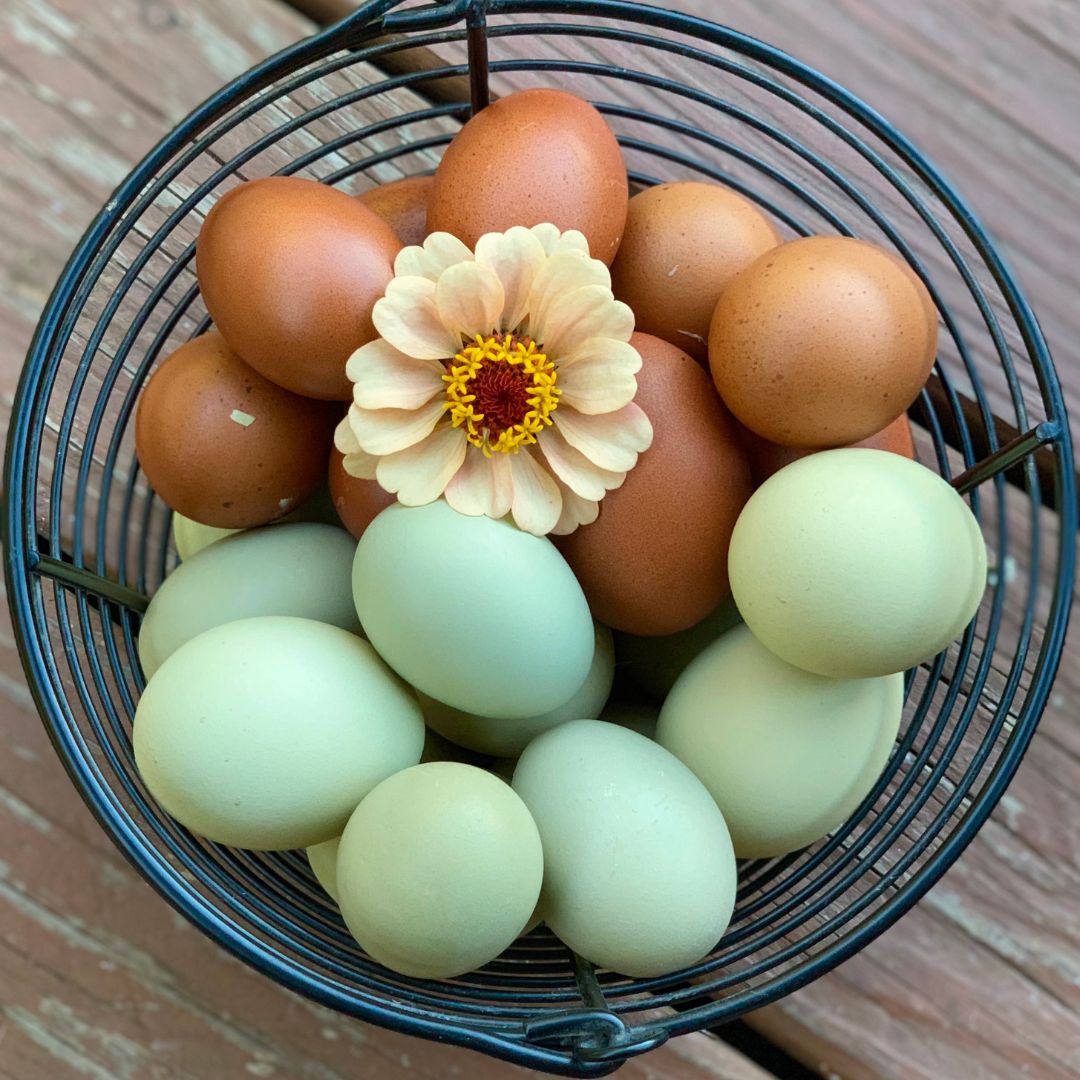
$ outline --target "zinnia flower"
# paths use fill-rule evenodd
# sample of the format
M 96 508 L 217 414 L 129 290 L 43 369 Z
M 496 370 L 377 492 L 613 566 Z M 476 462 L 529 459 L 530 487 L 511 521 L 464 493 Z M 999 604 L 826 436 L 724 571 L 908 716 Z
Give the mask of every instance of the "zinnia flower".
M 548 224 L 482 236 L 474 253 L 450 234 L 436 233 L 399 253 L 385 295 L 374 306 L 373 320 L 380 337 L 354 352 L 346 368 L 354 387 L 354 401 L 335 438 L 348 473 L 374 479 L 406 505 L 422 505 L 443 496 L 459 513 L 500 518 L 510 513 L 519 527 L 534 534 L 567 533 L 596 519 L 603 494 L 618 487 L 652 439 L 652 425 L 634 400 L 641 357 L 629 343 L 634 314 L 612 296 L 608 268 L 590 256 L 584 235 Z

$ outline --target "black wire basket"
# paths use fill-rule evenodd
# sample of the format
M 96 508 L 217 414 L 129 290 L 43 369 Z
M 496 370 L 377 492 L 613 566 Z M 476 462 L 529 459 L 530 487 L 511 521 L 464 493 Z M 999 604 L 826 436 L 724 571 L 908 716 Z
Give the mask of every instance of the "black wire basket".
M 715 24 L 618 0 L 467 0 L 417 7 L 395 0 L 372 0 L 346 21 L 277 55 L 220 90 L 161 142 L 119 187 L 79 244 L 42 316 L 18 391 L 6 458 L 6 570 L 10 603 L 29 684 L 59 755 L 98 820 L 137 869 L 175 908 L 228 950 L 285 986 L 365 1020 L 565 1075 L 598 1076 L 673 1035 L 719 1025 L 804 985 L 862 948 L 916 902 L 958 856 L 1002 795 L 1035 729 L 1062 653 L 1073 579 L 1077 506 L 1071 444 L 1059 383 L 1035 318 L 980 223 L 931 163 L 869 107 L 821 75 L 765 44 Z M 140 388 L 158 360 L 208 325 L 193 273 L 194 238 L 211 203 L 238 181 L 275 172 L 306 175 L 355 192 L 395 177 L 430 171 L 460 123 L 496 93 L 552 82 L 594 100 L 619 135 L 634 185 L 684 178 L 717 179 L 756 200 L 789 235 L 825 232 L 859 235 L 894 248 L 923 276 L 946 328 L 934 374 L 913 410 L 921 459 L 966 492 L 991 548 L 991 588 L 961 642 L 908 675 L 905 720 L 885 773 L 850 820 L 819 844 L 788 857 L 742 864 L 736 911 L 727 934 L 705 961 L 668 977 L 634 980 L 593 969 L 540 927 L 482 970 L 444 983 L 405 978 L 379 967 L 358 949 L 300 853 L 252 853 L 222 848 L 189 835 L 150 800 L 133 764 L 131 722 L 143 681 L 134 646 L 145 601 L 174 563 L 168 510 L 145 484 L 135 457 L 131 417 Z M 518 42 L 513 59 L 500 55 L 507 38 Z

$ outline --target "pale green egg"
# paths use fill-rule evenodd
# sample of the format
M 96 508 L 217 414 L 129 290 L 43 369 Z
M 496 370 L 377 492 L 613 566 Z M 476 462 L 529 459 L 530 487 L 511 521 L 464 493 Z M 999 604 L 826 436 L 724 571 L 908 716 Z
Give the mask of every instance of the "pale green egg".
M 658 710 L 652 705 L 620 701 L 608 705 L 597 719 L 628 728 L 650 739 L 654 739 L 658 717 Z
M 523 802 L 506 783 L 482 769 L 454 762 L 431 762 L 400 772 L 378 785 L 358 806 L 342 835 L 337 862 L 337 885 L 340 909 L 350 931 L 368 954 L 390 969 L 406 975 L 432 979 L 450 978 L 482 966 L 502 953 L 531 922 L 541 886 L 544 859 L 537 828 Z
M 184 643 L 159 669 L 139 700 L 133 728 L 135 759 L 146 786 L 167 812 L 193 832 L 224 844 L 257 849 L 307 848 L 340 834 L 357 803 L 382 779 L 420 760 L 425 731 L 417 700 L 363 639 L 340 628 L 306 619 L 268 616 L 225 623 Z
M 614 672 L 614 660 L 611 631 L 599 624 L 595 624 L 595 650 L 592 664 L 584 682 L 570 699 L 555 709 L 537 716 L 515 719 L 483 717 L 454 709 L 424 694 L 418 695 L 427 724 L 452 742 L 482 753 L 498 757 L 514 757 L 521 753 L 533 737 L 568 720 L 597 717 L 606 703 L 611 690 Z
M 807 672 L 783 661 L 758 642 L 746 626 L 734 628 L 709 647 L 686 669 L 664 703 L 657 730 L 656 740 L 683 761 L 705 785 L 723 812 L 738 858 L 761 858 L 781 855 L 815 842 L 846 820 L 872 788 L 884 768 L 897 736 L 903 705 L 903 675 L 899 673 L 872 678 L 836 679 Z
M 938 474 L 897 454 L 868 449 L 839 449 L 809 455 L 779 470 L 754 493 L 738 518 L 729 549 L 729 573 L 734 599 L 745 622 L 764 645 L 791 664 L 819 674 L 840 677 L 878 676 L 905 670 L 937 655 L 962 632 L 977 611 L 986 583 L 986 548 L 977 523 L 963 498 Z
M 201 524 L 174 511 L 172 517 L 172 528 L 174 543 L 181 560 L 186 561 L 196 554 L 217 541 L 235 534 L 242 530 L 222 528 Z
M 558 937 L 580 955 L 598 965 L 626 975 L 644 977 L 664 975 L 699 961 L 714 948 L 731 919 L 736 889 L 736 864 L 724 818 L 707 790 L 686 766 L 661 746 L 626 728 L 592 719 L 569 722 L 536 737 L 521 755 L 512 782 L 537 824 L 544 851 L 544 881 L 539 914 Z
M 307 848 L 306 853 L 313 872 L 318 882 L 333 900 L 337 902 L 337 877 L 336 866 L 340 837 L 335 837 L 331 839 Z
M 166 579 L 154 595 L 143 618 L 138 642 L 140 660 L 148 679 L 176 649 L 207 629 L 235 620 L 263 615 L 288 615 L 325 622 L 356 633 L 360 629 L 349 587 L 355 542 L 345 530 L 323 524 L 274 525 L 245 531 L 219 540 L 187 559 Z
M 460 515 L 441 500 L 417 508 L 396 504 L 379 513 L 357 545 L 352 577 L 354 599 L 365 633 L 391 667 L 422 692 L 457 709 L 478 715 L 506 719 L 536 716 L 561 706 L 582 686 L 594 658 L 594 630 L 586 599 L 569 566 L 549 540 L 523 532 L 507 521 Z

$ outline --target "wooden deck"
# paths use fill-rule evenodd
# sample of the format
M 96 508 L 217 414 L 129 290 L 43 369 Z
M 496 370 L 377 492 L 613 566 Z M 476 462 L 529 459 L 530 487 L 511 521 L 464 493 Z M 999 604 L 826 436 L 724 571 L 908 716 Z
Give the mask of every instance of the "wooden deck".
M 23 682 L 5 608 L 0 626 L 0 1080 L 153 1080 L 261 1077 L 337 1080 L 431 1077 L 503 1078 L 524 1072 L 465 1051 L 439 1047 L 355 1023 L 286 993 L 220 952 L 169 909 L 128 867 L 85 810 L 53 755 Z M 1006 798 L 967 853 L 918 907 L 857 958 L 783 1002 L 753 1015 L 724 1042 L 701 1034 L 678 1039 L 622 1071 L 637 1080 L 768 1080 L 769 1076 L 853 1080 L 1070 1080 L 1080 1072 L 1080 658 L 1067 658 L 1040 732 Z M 717 18 L 789 50 L 864 96 L 940 163 L 1000 238 L 1040 315 L 1070 400 L 1080 401 L 1080 5 L 1073 0 L 841 0 L 813 5 L 794 0 L 678 0 L 667 5 Z M 25 348 L 52 283 L 87 222 L 138 157 L 211 91 L 262 57 L 313 31 L 313 20 L 341 8 L 340 0 L 233 0 L 227 5 L 208 0 L 4 0 L 0 7 L 0 407 L 5 425 Z

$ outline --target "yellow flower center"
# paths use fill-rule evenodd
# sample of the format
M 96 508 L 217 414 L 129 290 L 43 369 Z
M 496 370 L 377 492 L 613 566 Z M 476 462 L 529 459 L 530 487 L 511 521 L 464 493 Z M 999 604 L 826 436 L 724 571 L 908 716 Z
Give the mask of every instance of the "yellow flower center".
M 492 452 L 515 453 L 524 445 L 536 443 L 536 435 L 552 422 L 550 415 L 556 410 L 561 391 L 557 386 L 557 373 L 553 364 L 531 339 L 510 334 L 498 334 L 485 337 L 479 334 L 451 360 L 447 361 L 445 406 L 455 427 L 465 426 L 468 441 L 490 456 Z

